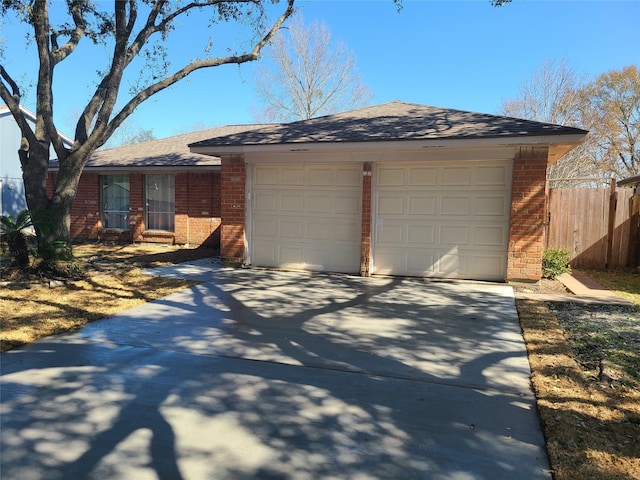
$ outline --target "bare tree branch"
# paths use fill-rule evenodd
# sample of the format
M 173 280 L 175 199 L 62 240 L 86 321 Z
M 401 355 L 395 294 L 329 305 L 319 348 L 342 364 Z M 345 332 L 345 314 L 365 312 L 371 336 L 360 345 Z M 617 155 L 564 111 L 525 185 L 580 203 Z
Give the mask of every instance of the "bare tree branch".
M 286 6 L 267 24 L 266 0 L 208 0 L 180 2 L 176 0 L 113 0 L 113 11 L 99 10 L 105 4 L 88 0 L 72 0 L 57 4 L 46 1 L 11 0 L 2 3 L 3 14 L 13 10 L 19 19 L 32 26 L 39 64 L 36 97 L 37 103 L 35 129 L 27 122 L 20 110 L 21 93 L 19 83 L 0 65 L 0 94 L 16 119 L 24 137 L 20 154 L 29 209 L 46 209 L 56 225 L 53 238 L 69 239 L 70 212 L 81 174 L 92 152 L 106 142 L 113 133 L 144 101 L 196 71 L 226 64 L 240 64 L 258 59 L 262 50 L 293 12 L 294 0 L 286 0 Z M 55 127 L 53 105 L 53 78 L 55 66 L 72 55 L 84 38 L 110 46 L 110 64 L 98 80 L 97 85 L 76 122 L 74 145 L 69 148 Z M 166 62 L 163 56 L 170 46 L 166 36 L 174 29 L 179 18 L 198 10 L 209 10 L 212 24 L 234 20 L 239 24 L 246 18 L 257 36 L 251 39 L 251 46 L 241 53 L 221 55 L 215 58 L 196 58 L 170 74 L 165 74 Z M 151 58 L 151 67 L 159 65 L 163 70 L 162 75 L 152 69 L 153 82 L 134 92 L 121 109 L 114 114 L 125 74 L 137 57 Z M 60 161 L 52 196 L 47 196 L 46 183 L 51 145 Z M 56 19 L 64 8 L 69 18 L 55 27 L 51 24 L 49 8 L 52 4 Z M 151 42 L 157 39 L 167 44 L 160 46 Z M 138 17 L 142 11 L 146 17 L 141 24 Z
M 252 50 L 244 54 L 210 59 L 198 60 L 190 63 L 174 73 L 146 88 L 133 97 L 111 121 L 108 128 L 104 133 L 108 136 L 130 115 L 142 103 L 153 95 L 173 85 L 192 73 L 201 69 L 215 67 L 226 64 L 239 64 L 253 61 L 258 59 L 261 51 L 273 36 L 281 27 L 284 22 L 293 12 L 295 0 L 288 0 L 286 9 L 274 23 L 269 31 L 257 42 Z M 206 2 L 209 3 L 219 3 L 217 2 Z
M 85 3 L 85 0 L 74 0 L 71 4 L 69 9 L 76 27 L 73 31 L 56 32 L 52 30 L 51 37 L 51 43 L 53 47 L 52 51 L 52 55 L 54 63 L 59 63 L 69 56 L 75 50 L 83 36 L 86 28 L 86 22 L 84 18 L 82 8 Z M 61 47 L 58 47 L 57 40 L 58 37 L 61 33 L 71 38 Z
M 276 36 L 266 54 L 273 64 L 272 68 L 262 68 L 254 80 L 265 105 L 263 116 L 269 121 L 287 121 L 305 119 L 366 105 L 372 96 L 371 92 L 362 82 L 356 70 L 355 56 L 340 42 L 333 42 L 327 26 L 316 21 L 307 27 L 302 16 L 297 15 L 286 30 Z

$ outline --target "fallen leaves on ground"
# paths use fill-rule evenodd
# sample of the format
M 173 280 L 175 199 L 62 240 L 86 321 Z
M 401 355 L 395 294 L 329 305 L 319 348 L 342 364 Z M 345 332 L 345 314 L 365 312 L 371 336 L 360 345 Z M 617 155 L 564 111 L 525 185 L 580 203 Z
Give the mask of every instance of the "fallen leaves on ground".
M 555 480 L 605 480 L 640 479 L 640 391 L 621 384 L 603 384 L 589 376 L 577 362 L 571 346 L 559 321 L 543 302 L 517 299 L 517 306 L 532 371 L 532 379 Z

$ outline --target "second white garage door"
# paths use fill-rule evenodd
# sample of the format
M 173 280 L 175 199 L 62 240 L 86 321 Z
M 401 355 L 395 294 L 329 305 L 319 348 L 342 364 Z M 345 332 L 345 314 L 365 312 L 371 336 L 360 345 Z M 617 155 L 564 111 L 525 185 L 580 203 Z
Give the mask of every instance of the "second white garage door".
M 264 266 L 350 273 L 358 273 L 360 265 L 362 165 L 338 165 L 328 164 L 306 165 L 289 165 L 257 164 L 252 166 L 250 240 L 251 264 L 258 266 Z
M 376 186 L 374 262 L 374 273 L 395 275 L 492 280 L 505 280 L 506 272 L 509 225 L 511 168 L 508 161 L 472 162 L 459 166 L 449 164 L 379 164 L 376 171 Z

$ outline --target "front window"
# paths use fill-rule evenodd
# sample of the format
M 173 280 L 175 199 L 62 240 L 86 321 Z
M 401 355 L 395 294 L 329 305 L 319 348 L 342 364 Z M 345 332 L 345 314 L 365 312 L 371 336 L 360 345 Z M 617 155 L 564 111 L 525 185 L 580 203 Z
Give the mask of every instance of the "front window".
M 148 175 L 145 177 L 146 189 L 146 230 L 153 230 L 174 231 L 175 186 L 175 180 L 173 175 Z
M 130 185 L 128 175 L 106 175 L 101 177 L 101 217 L 103 229 L 129 229 L 129 211 L 130 207 L 129 203 Z

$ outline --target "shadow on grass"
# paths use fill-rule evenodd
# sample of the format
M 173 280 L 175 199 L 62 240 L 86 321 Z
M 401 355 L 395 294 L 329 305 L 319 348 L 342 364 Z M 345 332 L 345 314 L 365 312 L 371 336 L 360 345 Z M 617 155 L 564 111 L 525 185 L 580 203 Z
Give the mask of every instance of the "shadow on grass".
M 538 407 L 547 443 L 547 448 L 556 480 L 572 479 L 607 480 L 633 478 L 640 470 L 640 443 L 640 395 L 637 390 L 629 389 L 621 385 L 614 387 L 589 381 L 586 374 L 575 359 L 575 355 L 561 324 L 544 303 L 530 300 L 517 300 L 517 306 L 532 370 L 532 379 L 536 393 Z

